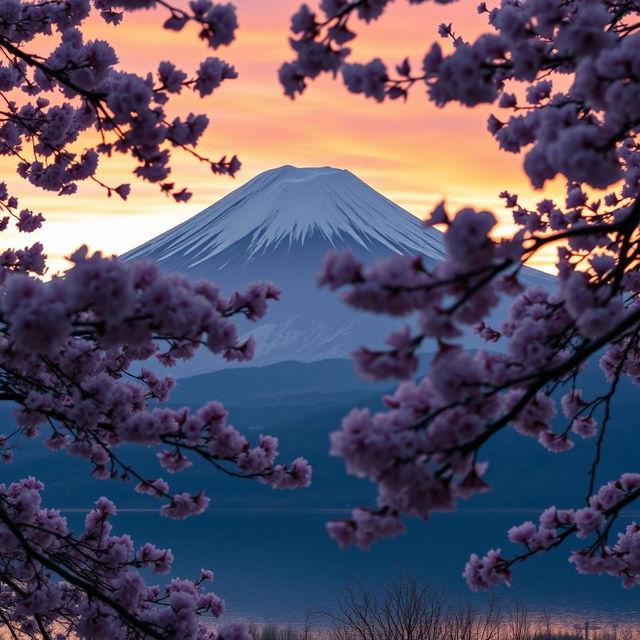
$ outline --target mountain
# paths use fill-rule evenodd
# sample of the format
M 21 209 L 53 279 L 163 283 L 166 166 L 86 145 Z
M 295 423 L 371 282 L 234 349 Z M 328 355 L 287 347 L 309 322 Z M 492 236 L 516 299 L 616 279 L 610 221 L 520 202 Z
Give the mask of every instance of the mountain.
M 315 168 L 300 168 L 284 166 L 262 173 L 186 222 L 131 251 L 124 257 L 129 258 L 152 255 L 164 264 L 190 271 L 214 268 L 225 271 L 225 277 L 230 271 L 228 263 L 233 257 L 253 262 L 275 251 L 292 250 L 298 246 L 307 248 L 320 239 L 329 246 L 339 247 L 355 245 L 371 253 L 383 247 L 387 253 L 420 253 L 436 259 L 444 255 L 441 232 L 425 229 L 419 220 L 377 192 L 350 172 L 329 167 Z
M 167 272 L 184 272 L 191 278 L 205 278 L 215 281 L 227 291 L 257 280 L 272 280 L 283 292 L 281 301 L 273 305 L 267 317 L 256 325 L 242 325 L 242 330 L 255 336 L 258 346 L 253 366 L 262 366 L 285 361 L 313 362 L 333 358 L 343 358 L 361 344 L 379 347 L 388 333 L 402 325 L 402 321 L 353 311 L 340 302 L 338 294 L 316 287 L 315 276 L 328 249 L 348 249 L 366 263 L 395 254 L 421 255 L 429 267 L 445 255 L 442 232 L 425 227 L 420 220 L 377 192 L 349 171 L 332 168 L 299 168 L 285 166 L 264 172 L 192 218 L 124 255 L 123 259 L 154 258 Z M 202 354 L 175 371 L 180 378 L 229 367 L 228 363 Z M 548 283 L 551 278 L 529 269 L 526 278 L 533 283 Z

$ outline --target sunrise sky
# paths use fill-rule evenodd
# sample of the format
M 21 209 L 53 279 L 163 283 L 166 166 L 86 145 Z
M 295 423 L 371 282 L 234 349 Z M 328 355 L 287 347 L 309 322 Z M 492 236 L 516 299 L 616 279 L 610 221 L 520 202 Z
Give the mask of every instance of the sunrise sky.
M 311 84 L 305 95 L 294 102 L 283 96 L 275 73 L 282 62 L 292 58 L 287 42 L 290 17 L 299 5 L 299 0 L 235 0 L 240 26 L 237 40 L 229 47 L 212 54 L 189 27 L 179 34 L 162 30 L 163 11 L 144 11 L 128 16 L 118 29 L 97 21 L 91 25 L 91 36 L 109 40 L 115 46 L 124 68 L 141 73 L 155 70 L 159 61 L 169 59 L 189 73 L 208 55 L 219 55 L 235 66 L 240 78 L 226 83 L 205 101 L 192 94 L 176 99 L 173 115 L 195 112 L 209 115 L 211 123 L 199 151 L 215 159 L 225 154 L 238 154 L 244 166 L 236 179 L 211 175 L 208 168 L 187 155 L 175 155 L 172 180 L 194 192 L 191 202 L 179 205 L 161 195 L 157 187 L 133 180 L 134 163 L 121 156 L 102 166 L 101 179 L 114 186 L 132 181 L 133 194 L 126 203 L 107 196 L 92 184 L 83 185 L 75 197 L 59 197 L 31 188 L 15 175 L 14 162 L 4 159 L 0 165 L 6 180 L 27 207 L 44 212 L 49 222 L 40 234 L 57 270 L 64 264 L 62 258 L 83 242 L 109 253 L 122 253 L 188 218 L 264 170 L 286 164 L 301 166 L 332 166 L 349 169 L 381 193 L 422 218 L 444 197 L 453 209 L 465 204 L 491 208 L 502 217 L 501 233 L 509 232 L 510 215 L 503 210 L 497 194 L 506 187 L 532 201 L 541 196 L 531 191 L 521 169 L 521 158 L 500 151 L 484 126 L 490 109 L 469 109 L 452 106 L 440 111 L 428 102 L 421 87 L 416 88 L 406 103 L 379 104 L 347 93 L 341 82 L 326 78 Z M 451 5 L 394 3 L 379 22 L 359 28 L 360 36 L 353 44 L 354 60 L 365 61 L 377 55 L 393 65 L 408 55 L 417 68 L 430 43 L 437 39 L 437 25 L 442 22 L 453 22 L 457 33 L 469 38 L 486 29 L 485 17 L 476 14 L 476 2 L 465 1 Z M 549 269 L 553 256 L 548 253 L 537 265 Z M 549 192 L 559 198 L 560 184 Z

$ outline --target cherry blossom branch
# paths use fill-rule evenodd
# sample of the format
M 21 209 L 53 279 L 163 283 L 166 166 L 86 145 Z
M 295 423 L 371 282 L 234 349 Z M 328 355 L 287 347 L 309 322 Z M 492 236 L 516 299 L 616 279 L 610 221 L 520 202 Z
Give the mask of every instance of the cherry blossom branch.
M 100 590 L 95 587 L 93 581 L 84 579 L 38 551 L 26 539 L 19 527 L 8 514 L 4 506 L 0 500 L 0 520 L 15 537 L 29 559 L 33 559 L 65 580 L 70 584 L 77 587 L 97 600 L 107 605 L 116 612 L 131 627 L 156 640 L 166 640 L 167 636 L 152 626 L 132 615 L 128 609 Z

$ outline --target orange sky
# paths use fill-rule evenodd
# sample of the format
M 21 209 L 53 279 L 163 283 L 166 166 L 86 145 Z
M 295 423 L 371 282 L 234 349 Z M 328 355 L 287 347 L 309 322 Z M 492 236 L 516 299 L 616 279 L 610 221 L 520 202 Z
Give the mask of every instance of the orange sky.
M 18 195 L 22 194 L 21 205 L 42 211 L 49 221 L 37 237 L 44 241 L 56 269 L 63 264 L 61 258 L 83 242 L 109 253 L 120 253 L 185 220 L 262 171 L 279 165 L 314 166 L 329 165 L 349 169 L 376 189 L 416 215 L 423 216 L 444 197 L 453 208 L 466 204 L 488 207 L 503 215 L 502 233 L 509 230 L 510 215 L 503 210 L 497 194 L 505 188 L 536 199 L 523 174 L 520 157 L 500 152 L 484 126 L 491 109 L 450 106 L 440 111 L 427 101 L 421 87 L 416 88 L 406 103 L 379 104 L 347 93 L 340 82 L 325 78 L 312 84 L 303 97 L 293 102 L 283 96 L 275 74 L 281 62 L 292 58 L 287 42 L 290 16 L 299 7 L 299 0 L 235 0 L 240 26 L 237 41 L 227 48 L 212 54 L 189 28 L 179 35 L 161 30 L 162 12 L 143 11 L 126 17 L 124 24 L 117 28 L 95 23 L 93 34 L 113 42 L 123 66 L 141 73 L 155 69 L 159 60 L 170 59 L 189 72 L 208 55 L 219 55 L 235 65 L 241 77 L 226 83 L 210 97 L 202 101 L 193 94 L 177 99 L 174 113 L 208 113 L 211 123 L 199 151 L 213 158 L 237 152 L 244 166 L 236 179 L 211 175 L 208 169 L 187 155 L 175 156 L 173 180 L 195 193 L 189 204 L 178 205 L 161 195 L 156 187 L 132 180 L 133 162 L 120 157 L 103 166 L 100 178 L 112 185 L 131 180 L 134 192 L 127 203 L 108 197 L 92 184 L 82 185 L 76 196 L 60 197 L 31 188 L 15 175 L 13 162 L 2 159 L 3 176 Z M 476 0 L 466 0 L 446 6 L 429 3 L 410 7 L 406 1 L 395 2 L 379 22 L 360 28 L 360 37 L 354 42 L 355 60 L 365 61 L 378 54 L 390 65 L 409 55 L 417 68 L 423 51 L 437 38 L 436 29 L 439 22 L 453 22 L 459 34 L 470 37 L 485 29 L 484 17 L 476 15 Z M 554 256 L 546 255 L 537 265 L 548 268 Z M 555 185 L 555 195 L 559 197 L 559 185 Z

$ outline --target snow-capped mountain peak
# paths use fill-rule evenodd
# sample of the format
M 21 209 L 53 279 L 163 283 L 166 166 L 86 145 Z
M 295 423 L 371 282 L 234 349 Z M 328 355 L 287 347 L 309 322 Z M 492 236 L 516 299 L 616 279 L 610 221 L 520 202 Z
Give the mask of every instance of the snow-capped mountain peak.
M 242 240 L 246 241 L 246 258 L 250 259 L 263 252 L 277 247 L 304 244 L 316 234 L 337 248 L 345 243 L 358 245 L 367 250 L 379 244 L 396 253 L 420 253 L 438 257 L 442 255 L 440 233 L 427 231 L 419 220 L 377 192 L 349 171 L 330 167 L 306 168 L 284 166 L 262 173 L 186 222 L 131 252 L 126 257 L 133 258 L 153 252 L 161 262 L 179 254 L 191 268 L 211 259 Z
M 357 258 L 367 264 L 394 254 L 420 255 L 429 269 L 445 254 L 442 232 L 425 227 L 421 221 L 374 190 L 348 171 L 328 167 L 303 169 L 285 166 L 262 173 L 192 218 L 124 255 L 123 259 L 154 258 L 166 272 L 185 272 L 190 279 L 204 278 L 214 281 L 226 291 L 243 288 L 249 281 L 272 280 L 282 291 L 282 298 L 257 325 L 239 320 L 243 335 L 251 334 L 258 340 L 254 365 L 264 365 L 290 360 L 311 362 L 332 358 L 344 358 L 359 345 L 382 347 L 385 336 L 402 325 L 404 321 L 355 311 L 342 303 L 336 293 L 317 286 L 315 277 L 326 253 L 331 248 L 351 250 Z M 230 366 L 202 351 L 192 360 L 178 366 L 176 376 L 185 377 Z M 528 284 L 546 284 L 551 278 L 526 268 L 521 276 Z M 507 313 L 504 306 L 494 312 L 497 321 Z M 475 345 L 479 340 L 470 334 L 465 346 Z

